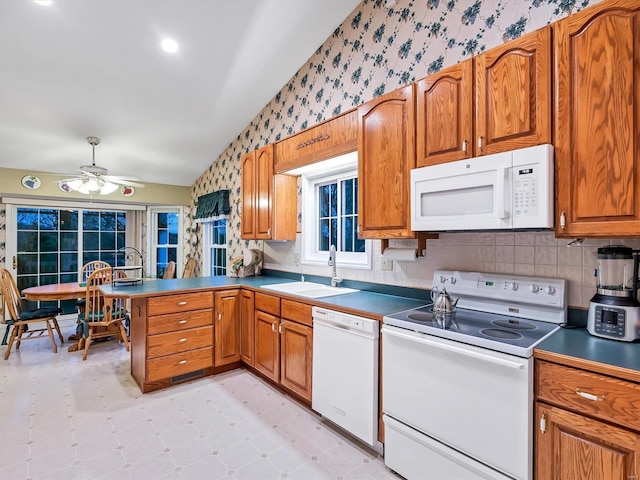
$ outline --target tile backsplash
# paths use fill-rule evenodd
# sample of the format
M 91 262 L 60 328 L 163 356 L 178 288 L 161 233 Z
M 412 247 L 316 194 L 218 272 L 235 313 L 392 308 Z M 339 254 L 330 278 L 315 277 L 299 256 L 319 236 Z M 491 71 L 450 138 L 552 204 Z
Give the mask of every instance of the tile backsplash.
M 572 239 L 556 239 L 553 232 L 449 233 L 440 234 L 438 239 L 427 240 L 425 255 L 414 262 L 393 261 L 393 270 L 381 270 L 382 259 L 380 241 L 373 241 L 373 270 L 338 268 L 338 275 L 346 279 L 419 288 L 430 288 L 434 271 L 439 268 L 523 275 L 566 278 L 569 284 L 569 306 L 579 308 L 588 308 L 589 301 L 595 292 L 595 281 L 594 272 L 596 264 L 595 252 L 599 246 L 621 244 L 640 250 L 640 239 L 586 239 L 582 245 L 568 246 Z M 293 254 L 299 253 L 301 239 L 299 234 L 296 242 L 264 242 L 265 268 L 325 276 L 332 274 L 329 266 L 296 265 Z M 391 240 L 390 247 L 417 247 L 417 240 Z

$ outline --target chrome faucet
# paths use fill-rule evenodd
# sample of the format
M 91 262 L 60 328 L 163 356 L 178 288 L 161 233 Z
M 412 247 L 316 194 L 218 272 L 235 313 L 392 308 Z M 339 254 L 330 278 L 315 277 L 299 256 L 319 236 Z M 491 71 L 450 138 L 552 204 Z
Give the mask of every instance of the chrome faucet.
M 332 270 L 331 287 L 335 287 L 342 282 L 342 278 L 337 276 L 336 267 L 336 248 L 334 244 L 330 245 L 329 258 L 328 265 L 332 266 Z

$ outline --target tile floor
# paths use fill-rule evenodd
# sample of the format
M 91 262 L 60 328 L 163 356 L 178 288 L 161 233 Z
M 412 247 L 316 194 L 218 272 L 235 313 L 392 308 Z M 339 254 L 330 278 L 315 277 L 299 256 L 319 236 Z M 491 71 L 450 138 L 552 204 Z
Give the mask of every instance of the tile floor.
M 8 361 L 0 360 L 0 479 L 204 479 L 400 479 L 385 467 L 382 458 L 362 445 L 337 432 L 317 415 L 244 369 L 190 382 L 143 396 L 130 376 L 129 356 L 121 344 L 111 341 L 92 346 L 87 361 L 83 362 L 80 354 L 67 352 L 67 343 L 53 355 L 48 339 L 23 342 L 19 352 L 13 350 Z M 75 322 L 61 322 L 65 338 L 75 330 Z

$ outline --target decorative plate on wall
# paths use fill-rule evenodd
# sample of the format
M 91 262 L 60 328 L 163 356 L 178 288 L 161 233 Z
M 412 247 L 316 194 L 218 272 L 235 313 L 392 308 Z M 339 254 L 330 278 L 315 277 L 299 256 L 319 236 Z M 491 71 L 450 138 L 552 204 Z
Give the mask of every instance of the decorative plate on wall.
M 41 181 L 37 176 L 33 175 L 25 175 L 21 180 L 21 182 L 22 186 L 30 190 L 34 190 L 39 188 L 41 185 Z
M 123 185 L 120 189 L 121 192 L 123 196 L 128 197 L 130 197 L 134 195 L 135 193 L 134 187 L 126 185 Z

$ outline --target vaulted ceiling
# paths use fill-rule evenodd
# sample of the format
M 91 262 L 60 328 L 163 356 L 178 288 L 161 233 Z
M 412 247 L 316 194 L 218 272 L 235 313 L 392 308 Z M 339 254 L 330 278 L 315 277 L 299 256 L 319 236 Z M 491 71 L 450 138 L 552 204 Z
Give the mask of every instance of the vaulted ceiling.
M 46 6 L 32 0 L 0 0 L 0 167 L 74 175 L 78 167 L 91 162 L 91 148 L 85 137 L 98 136 L 102 141 L 96 149 L 96 164 L 107 168 L 112 175 L 137 176 L 141 181 L 190 186 L 355 8 L 359 0 L 54 0 Z M 164 37 L 178 42 L 178 51 L 170 55 L 159 46 Z

